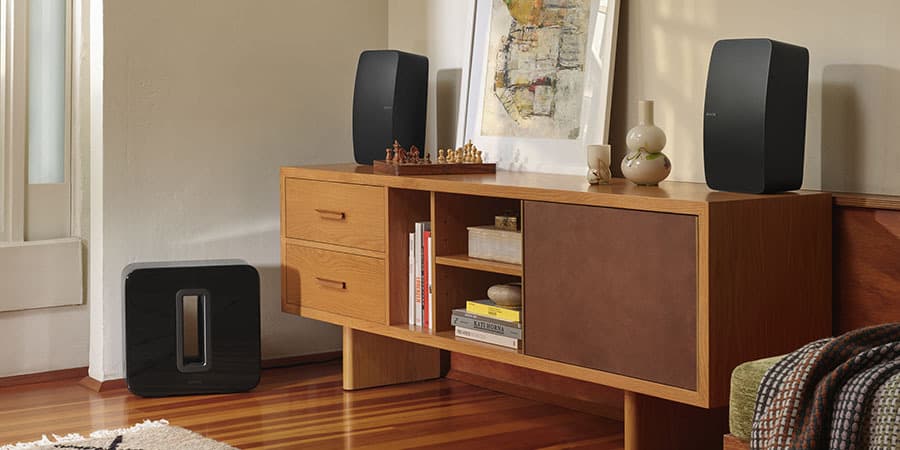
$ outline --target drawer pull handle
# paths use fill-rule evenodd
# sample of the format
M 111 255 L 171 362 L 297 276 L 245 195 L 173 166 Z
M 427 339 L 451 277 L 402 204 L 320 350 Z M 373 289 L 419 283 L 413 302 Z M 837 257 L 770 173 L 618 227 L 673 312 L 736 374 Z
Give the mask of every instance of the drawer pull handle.
M 346 217 L 346 213 L 339 211 L 328 210 L 322 209 L 314 209 L 319 214 L 321 218 L 331 220 L 344 220 Z
M 319 283 L 325 287 L 329 287 L 329 288 L 345 290 L 346 288 L 346 282 L 333 280 L 317 277 L 315 278 Z

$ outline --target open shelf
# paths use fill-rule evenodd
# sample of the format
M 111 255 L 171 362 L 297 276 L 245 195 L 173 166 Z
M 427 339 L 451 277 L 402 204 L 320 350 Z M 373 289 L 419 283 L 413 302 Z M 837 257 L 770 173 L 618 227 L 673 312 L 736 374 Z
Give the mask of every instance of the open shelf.
M 404 324 L 387 326 L 369 321 L 301 306 L 300 310 L 302 316 L 351 328 L 362 331 L 431 347 L 522 367 L 529 368 L 625 390 L 677 401 L 699 404 L 702 400 L 697 392 L 645 380 L 638 380 L 627 376 L 526 355 L 522 349 L 517 350 L 456 337 L 454 330 L 438 331 L 425 329 L 421 327 Z
M 464 254 L 459 255 L 439 256 L 435 256 L 435 264 L 489 272 L 517 276 L 522 276 L 522 265 L 482 259 L 472 258 Z
M 393 325 L 390 328 L 401 334 L 410 333 L 405 337 L 411 340 L 416 338 L 421 339 L 427 337 L 430 341 L 431 346 L 451 351 L 461 352 L 469 354 L 476 352 L 482 354 L 492 354 L 495 352 L 499 354 L 513 355 L 517 354 L 524 355 L 523 349 L 514 349 L 488 343 L 485 343 L 456 336 L 454 330 L 442 331 L 429 330 L 418 326 L 404 325 Z

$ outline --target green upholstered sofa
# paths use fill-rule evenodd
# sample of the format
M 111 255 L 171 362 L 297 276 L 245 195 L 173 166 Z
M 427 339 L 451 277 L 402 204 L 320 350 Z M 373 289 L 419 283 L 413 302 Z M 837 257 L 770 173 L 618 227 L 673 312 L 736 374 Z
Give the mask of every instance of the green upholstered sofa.
M 749 441 L 751 430 L 757 392 L 759 386 L 766 371 L 777 363 L 784 356 L 778 356 L 747 362 L 736 367 L 732 373 L 729 406 L 729 426 L 731 434 L 735 437 L 745 442 Z

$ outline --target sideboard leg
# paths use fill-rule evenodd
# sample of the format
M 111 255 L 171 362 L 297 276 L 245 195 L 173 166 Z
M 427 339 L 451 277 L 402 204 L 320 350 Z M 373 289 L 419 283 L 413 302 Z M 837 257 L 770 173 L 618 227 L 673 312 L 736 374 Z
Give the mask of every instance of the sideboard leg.
M 625 450 L 695 450 L 722 449 L 722 438 L 728 431 L 727 408 L 705 409 L 646 396 L 631 392 L 625 392 Z
M 344 327 L 343 332 L 343 389 L 352 390 L 437 378 L 441 376 L 441 350 Z

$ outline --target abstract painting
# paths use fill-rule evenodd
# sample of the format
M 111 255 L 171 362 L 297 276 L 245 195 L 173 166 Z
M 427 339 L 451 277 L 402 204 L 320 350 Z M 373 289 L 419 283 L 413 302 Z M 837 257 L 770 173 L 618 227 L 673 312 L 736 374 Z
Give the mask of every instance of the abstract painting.
M 489 0 L 492 2 L 481 128 L 482 135 L 556 139 L 579 139 L 584 90 L 586 45 L 589 30 L 590 0 Z

